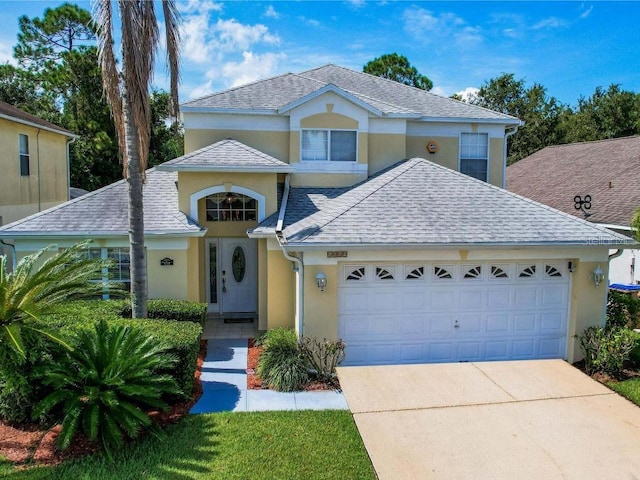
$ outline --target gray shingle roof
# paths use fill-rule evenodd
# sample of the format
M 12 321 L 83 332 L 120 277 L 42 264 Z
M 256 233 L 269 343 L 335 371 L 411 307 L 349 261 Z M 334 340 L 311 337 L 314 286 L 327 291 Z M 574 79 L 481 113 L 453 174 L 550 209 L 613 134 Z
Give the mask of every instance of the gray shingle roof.
M 91 236 L 95 237 L 121 235 L 128 235 L 128 187 L 125 181 L 121 180 L 103 188 L 39 213 L 33 215 L 0 228 L 0 237 L 13 238 L 24 236 Z M 144 187 L 144 210 L 145 232 L 148 235 L 160 234 L 165 235 L 203 235 L 205 230 L 186 215 L 178 210 L 177 173 L 159 171 L 152 169 L 147 171 L 147 180 Z
M 20 123 L 33 124 L 37 126 L 42 127 L 50 131 L 56 132 L 71 138 L 79 137 L 72 132 L 64 128 L 42 119 L 18 108 L 4 101 L 0 101 L 0 116 L 8 117 Z
M 283 232 L 286 242 L 291 245 L 406 245 L 435 246 L 458 245 L 476 246 L 489 245 L 617 245 L 633 243 L 630 239 L 593 224 L 563 213 L 515 194 L 422 159 L 415 158 L 400 163 L 349 189 L 292 188 L 287 206 Z M 273 228 L 274 218 L 268 218 L 255 231 Z
M 507 172 L 507 189 L 553 207 L 566 213 L 582 217 L 582 212 L 574 208 L 574 197 L 590 195 L 592 199 L 589 220 L 592 222 L 628 226 L 633 213 L 640 205 L 640 136 L 546 147 L 508 167 Z
M 291 166 L 277 159 L 235 140 L 226 139 L 159 165 L 157 170 L 168 171 L 234 171 L 269 172 L 284 173 L 293 171 Z
M 182 108 L 187 112 L 190 108 L 239 111 L 252 111 L 268 113 L 276 113 L 282 108 L 329 85 L 333 85 L 367 103 L 386 115 L 396 115 L 414 117 L 419 116 L 428 119 L 473 119 L 506 123 L 520 123 L 515 117 L 444 97 L 393 81 L 334 65 L 328 65 L 296 74 L 290 73 L 238 87 L 184 103 Z

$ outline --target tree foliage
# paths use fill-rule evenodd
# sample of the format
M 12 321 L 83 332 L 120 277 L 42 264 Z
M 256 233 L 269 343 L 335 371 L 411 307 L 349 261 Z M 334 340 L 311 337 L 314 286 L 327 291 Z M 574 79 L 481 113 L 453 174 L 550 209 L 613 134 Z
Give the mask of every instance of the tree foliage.
M 363 66 L 363 72 L 391 80 L 425 90 L 430 90 L 434 87 L 432 81 L 426 76 L 418 72 L 416 68 L 410 64 L 407 57 L 394 53 L 389 54 L 385 54 L 370 61 Z
M 0 65 L 0 99 L 37 116 L 68 129 L 81 136 L 70 145 L 71 184 L 76 187 L 93 190 L 114 182 L 122 177 L 114 123 L 102 89 L 102 71 L 99 65 L 96 44 L 96 27 L 89 12 L 75 5 L 66 3 L 55 8 L 47 8 L 42 17 L 29 18 L 25 16 L 20 18 L 18 40 L 13 53 L 19 66 Z M 176 121 L 167 126 L 166 119 L 171 117 L 166 92 L 158 90 L 151 97 L 151 113 L 152 119 L 150 165 L 156 165 L 183 154 L 183 134 L 180 123 Z

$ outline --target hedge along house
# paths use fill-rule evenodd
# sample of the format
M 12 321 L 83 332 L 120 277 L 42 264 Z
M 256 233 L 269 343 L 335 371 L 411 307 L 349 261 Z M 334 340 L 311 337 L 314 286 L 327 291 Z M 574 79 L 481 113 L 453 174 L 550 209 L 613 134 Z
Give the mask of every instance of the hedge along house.
M 297 74 L 286 74 L 183 103 L 186 154 L 149 171 L 144 196 L 150 297 L 167 297 L 206 301 L 211 312 L 256 314 L 260 329 L 289 326 L 301 333 L 347 341 L 347 364 L 372 364 L 544 358 L 578 359 L 580 354 L 574 335 L 605 320 L 606 287 L 598 282 L 607 271 L 609 248 L 633 247 L 631 239 L 503 190 L 506 140 L 522 124 L 518 119 L 373 76 L 330 65 Z M 95 255 L 111 256 L 118 261 L 117 280 L 127 281 L 126 184 L 120 182 L 0 229 L 0 238 L 11 239 L 22 256 L 52 242 L 62 247 L 84 238 L 96 239 Z

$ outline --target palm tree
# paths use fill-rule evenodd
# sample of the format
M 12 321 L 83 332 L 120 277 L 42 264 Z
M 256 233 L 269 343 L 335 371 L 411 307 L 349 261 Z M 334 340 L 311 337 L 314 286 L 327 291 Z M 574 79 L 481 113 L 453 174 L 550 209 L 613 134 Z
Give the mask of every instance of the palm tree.
M 137 318 L 146 318 L 148 292 L 144 242 L 143 189 L 149 149 L 151 112 L 149 102 L 149 91 L 159 39 L 159 30 L 153 1 L 143 0 L 118 0 L 113 2 L 119 11 L 121 23 L 121 70 L 119 71 L 114 50 L 113 24 L 114 16 L 112 0 L 97 0 L 94 4 L 94 20 L 98 27 L 99 62 L 102 69 L 103 87 L 114 119 L 123 166 L 123 175 L 128 183 L 129 206 L 128 210 L 131 265 L 131 287 L 132 317 Z M 177 84 L 178 80 L 178 52 L 179 38 L 177 9 L 174 0 L 162 0 L 166 37 L 167 62 L 170 74 L 171 92 L 170 106 L 173 114 L 177 116 L 178 106 Z
M 92 280 L 101 276 L 102 270 L 108 268 L 110 261 L 87 258 L 86 253 L 88 242 L 83 242 L 54 255 L 43 261 L 43 256 L 50 250 L 46 248 L 34 254 L 24 257 L 12 272 L 7 271 L 7 256 L 0 256 L 0 346 L 3 352 L 13 356 L 20 363 L 26 358 L 26 351 L 23 339 L 23 331 L 28 330 L 36 332 L 64 344 L 61 340 L 51 333 L 41 329 L 36 321 L 71 297 L 98 296 L 102 294 L 103 284 Z M 2 349 L 4 345 L 8 346 L 8 350 Z

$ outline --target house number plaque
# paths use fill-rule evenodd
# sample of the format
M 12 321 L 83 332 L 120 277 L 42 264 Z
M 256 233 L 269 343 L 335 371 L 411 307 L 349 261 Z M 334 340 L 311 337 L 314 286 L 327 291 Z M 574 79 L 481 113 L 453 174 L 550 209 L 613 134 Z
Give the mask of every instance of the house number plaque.
M 173 266 L 174 264 L 174 260 L 170 258 L 166 257 L 160 260 L 161 267 L 162 266 Z
M 346 258 L 347 256 L 347 251 L 327 251 L 327 258 Z

